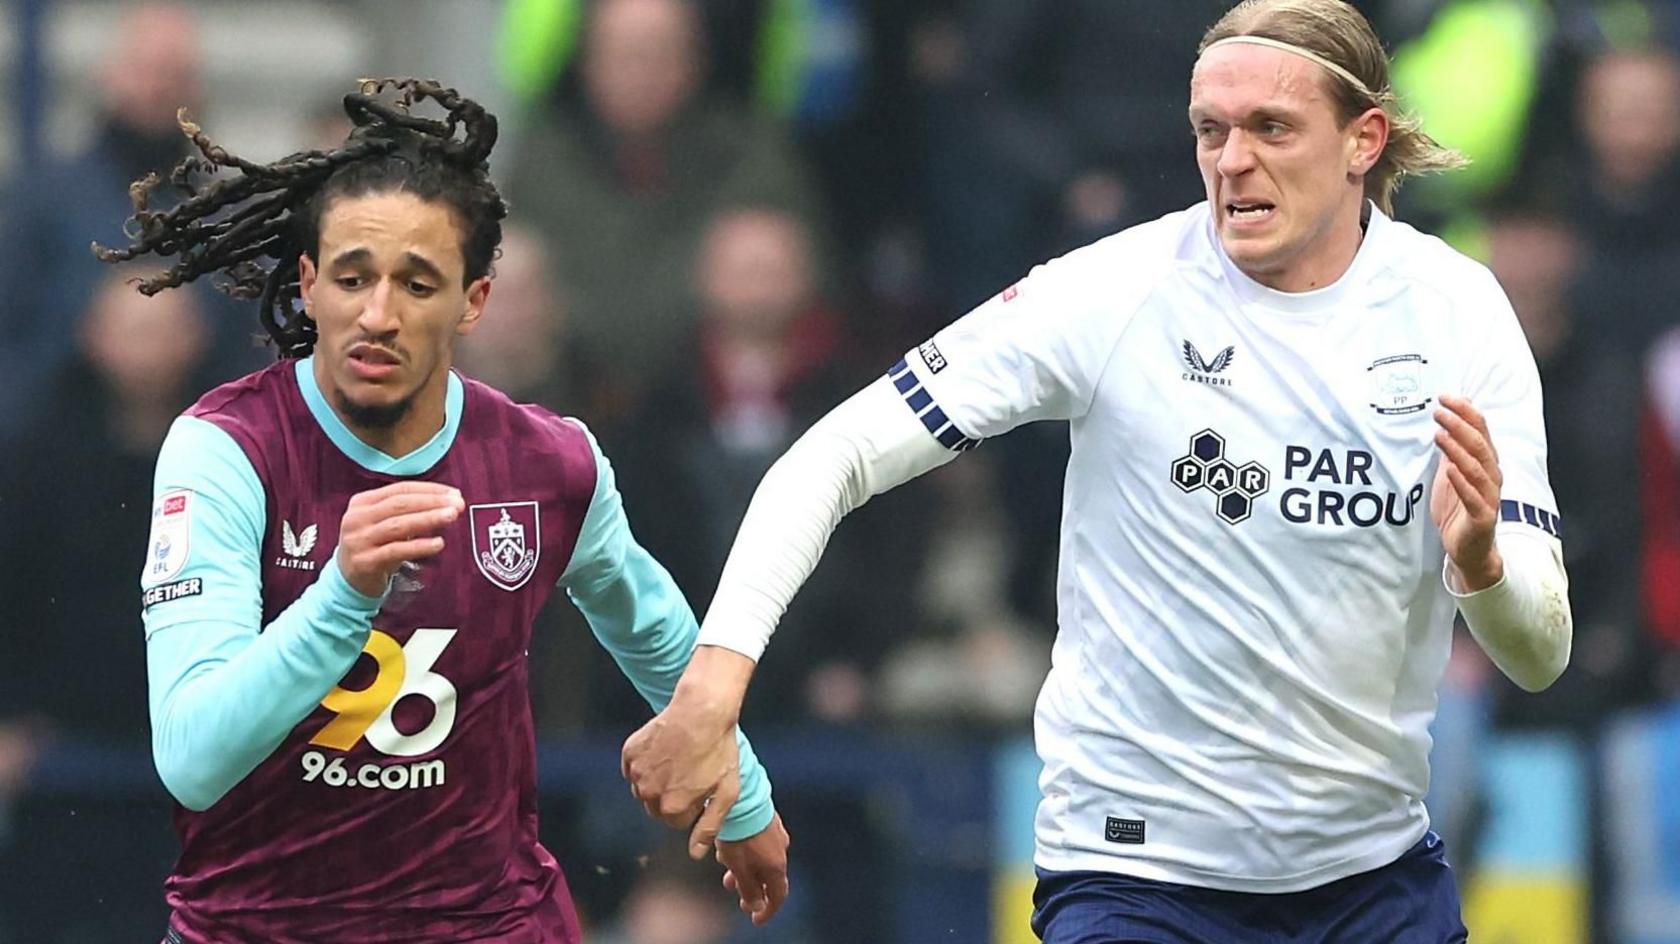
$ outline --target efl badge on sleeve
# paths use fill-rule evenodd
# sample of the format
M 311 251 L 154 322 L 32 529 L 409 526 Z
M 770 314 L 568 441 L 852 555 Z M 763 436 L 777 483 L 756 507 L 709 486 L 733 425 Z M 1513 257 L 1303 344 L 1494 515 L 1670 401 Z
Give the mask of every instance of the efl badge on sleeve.
M 1428 361 L 1419 354 L 1403 354 L 1379 358 L 1368 367 L 1370 405 L 1377 413 L 1385 415 L 1403 415 L 1424 410 L 1433 399 L 1426 391 Z
M 171 579 L 180 573 L 188 559 L 192 493 L 186 490 L 171 490 L 157 497 L 152 510 L 151 529 L 142 581 L 144 586 L 152 586 Z
M 540 554 L 540 520 L 537 502 L 531 501 L 469 506 L 474 561 L 485 577 L 504 590 L 513 591 L 523 586 L 535 570 Z

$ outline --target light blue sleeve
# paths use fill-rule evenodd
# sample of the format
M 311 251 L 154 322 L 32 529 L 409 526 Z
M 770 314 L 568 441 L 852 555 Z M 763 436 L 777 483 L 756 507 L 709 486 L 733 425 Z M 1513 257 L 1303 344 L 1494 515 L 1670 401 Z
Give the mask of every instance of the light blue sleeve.
M 694 649 L 699 627 L 691 609 L 669 573 L 635 541 L 629 527 L 611 465 L 590 434 L 597 470 L 596 488 L 575 551 L 559 582 L 590 624 L 592 630 L 645 700 L 657 711 L 666 707 Z M 740 758 L 741 795 L 727 817 L 719 837 L 730 842 L 746 839 L 766 829 L 774 814 L 769 779 L 744 734 L 737 730 Z
M 363 649 L 380 600 L 351 588 L 331 556 L 314 584 L 264 629 L 261 625 L 261 550 L 267 514 L 263 486 L 245 453 L 225 431 L 202 419 L 182 416 L 174 423 L 159 453 L 154 485 L 153 529 L 142 579 L 154 759 L 162 782 L 184 807 L 206 810 L 258 766 L 343 677 Z

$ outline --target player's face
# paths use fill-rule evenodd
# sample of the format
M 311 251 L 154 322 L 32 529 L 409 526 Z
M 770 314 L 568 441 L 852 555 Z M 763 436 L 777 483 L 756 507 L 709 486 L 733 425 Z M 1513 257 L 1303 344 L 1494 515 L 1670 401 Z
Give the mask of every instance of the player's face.
M 317 260 L 305 255 L 300 261 L 300 285 L 305 306 L 318 328 L 315 375 L 324 393 L 354 429 L 405 439 L 400 430 L 413 425 L 421 443 L 440 426 L 454 336 L 468 333 L 477 322 L 489 293 L 488 276 L 464 286 L 460 228 L 450 207 L 399 191 L 335 199 L 321 215 Z
M 1387 119 L 1377 107 L 1345 124 L 1340 121 L 1321 66 L 1299 56 L 1265 46 L 1236 44 L 1208 51 L 1197 64 L 1191 83 L 1190 119 L 1196 138 L 1197 160 L 1220 241 L 1232 262 L 1257 281 L 1283 291 L 1302 291 L 1333 282 L 1350 263 L 1358 245 L 1364 174 L 1374 165 L 1386 141 Z

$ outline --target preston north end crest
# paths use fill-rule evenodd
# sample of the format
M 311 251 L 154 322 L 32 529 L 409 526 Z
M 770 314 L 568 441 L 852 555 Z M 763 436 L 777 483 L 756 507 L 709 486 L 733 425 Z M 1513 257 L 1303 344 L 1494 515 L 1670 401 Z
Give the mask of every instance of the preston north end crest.
M 535 570 L 540 554 L 540 519 L 535 501 L 477 505 L 469 507 L 474 560 L 482 574 L 494 584 L 508 591 L 517 590 L 525 584 Z
M 1417 354 L 1403 354 L 1379 358 L 1367 368 L 1370 386 L 1370 405 L 1377 413 L 1385 415 L 1400 415 L 1419 412 L 1427 408 L 1433 399 L 1426 391 L 1427 359 Z

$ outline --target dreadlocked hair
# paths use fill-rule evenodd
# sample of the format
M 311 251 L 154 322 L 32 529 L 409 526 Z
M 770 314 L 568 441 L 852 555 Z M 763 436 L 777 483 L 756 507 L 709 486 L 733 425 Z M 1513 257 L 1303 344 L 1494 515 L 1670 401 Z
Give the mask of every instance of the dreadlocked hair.
M 149 255 L 176 258 L 167 272 L 139 281 L 138 290 L 147 296 L 192 282 L 205 274 L 218 274 L 217 287 L 234 298 L 259 300 L 259 317 L 282 358 L 304 357 L 314 349 L 316 325 L 300 307 L 299 254 L 317 259 L 321 216 L 334 199 L 397 191 L 449 205 L 460 227 L 466 284 L 488 275 L 508 209 L 488 175 L 487 158 L 497 138 L 497 119 L 479 104 L 436 82 L 404 77 L 361 81 L 358 91 L 344 96 L 343 105 L 354 126 L 345 143 L 336 150 L 299 152 L 265 165 L 239 158 L 216 144 L 181 109 L 177 124 L 199 152 L 183 159 L 165 179 L 152 172 L 128 188 L 134 211 L 124 230 L 130 245 L 114 249 L 94 243 L 92 252 L 104 262 L 121 263 Z M 165 182 L 184 199 L 167 210 L 151 210 L 153 195 Z M 446 112 L 442 121 L 411 114 L 413 107 L 429 99 Z M 225 170 L 238 173 L 200 185 L 194 179 Z M 400 93 L 392 103 L 379 99 L 389 89 Z

